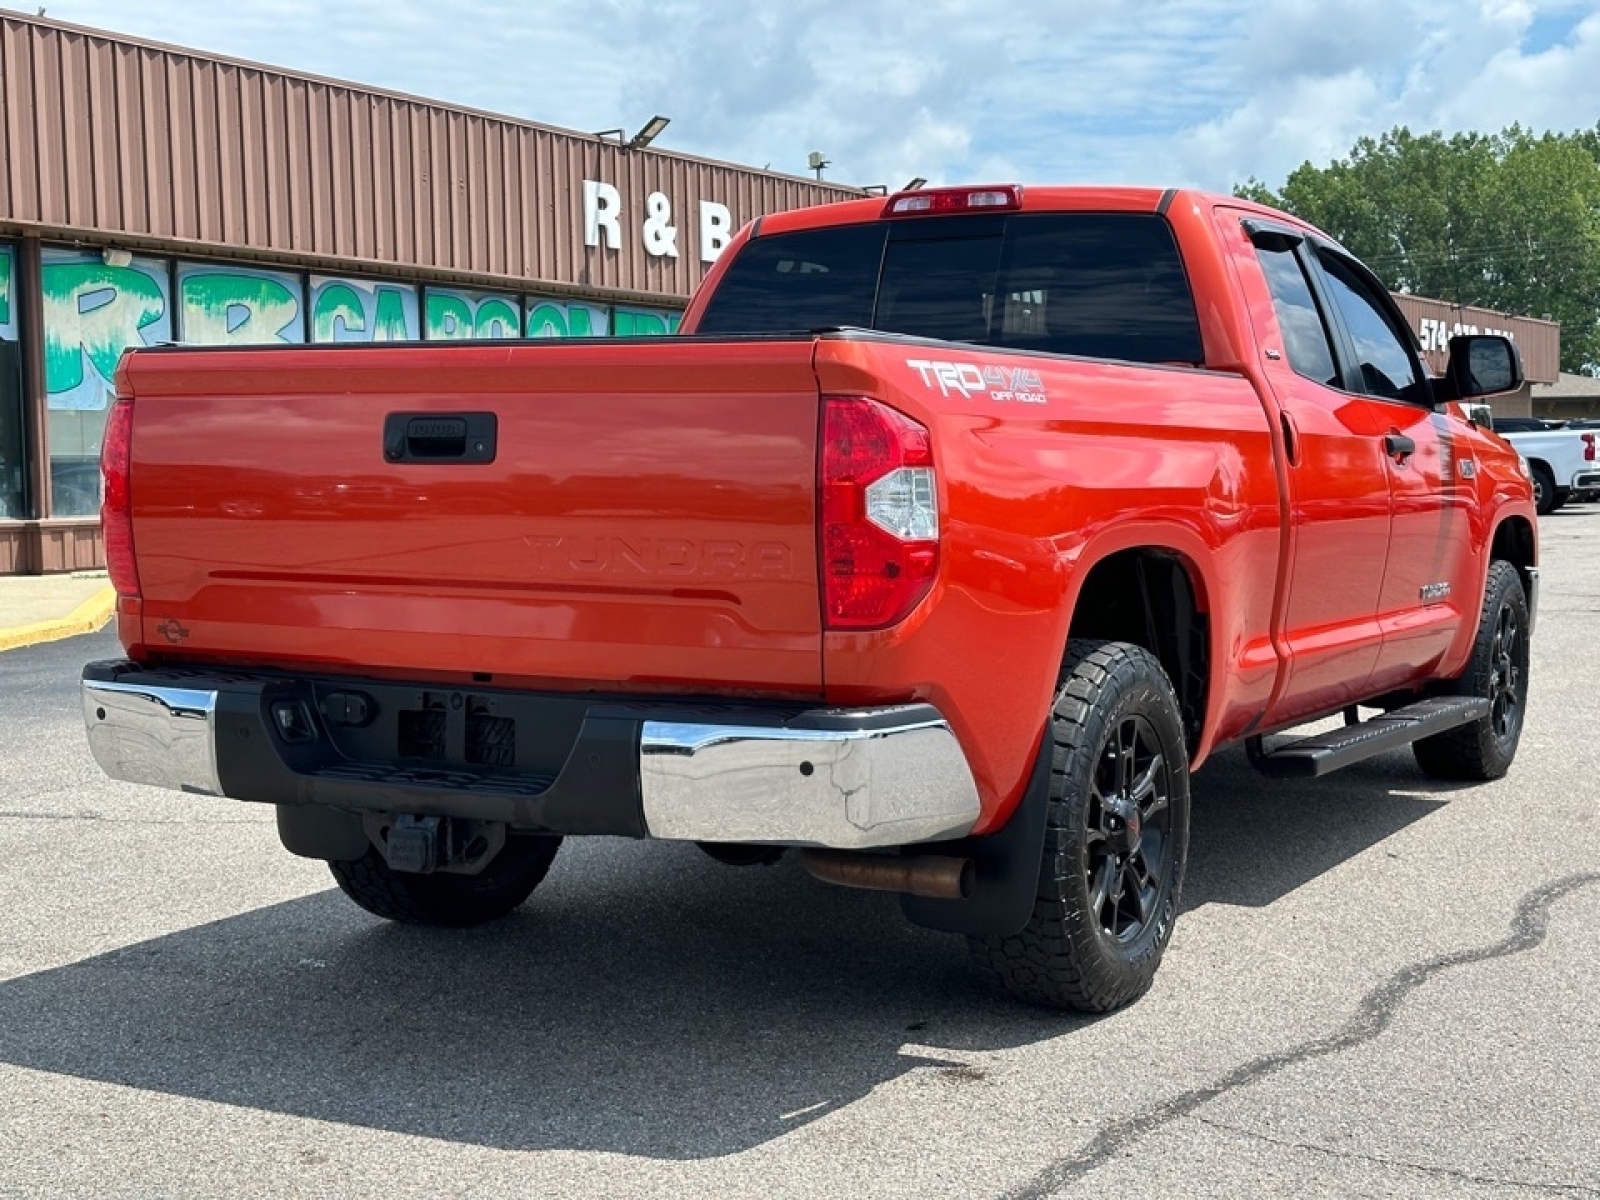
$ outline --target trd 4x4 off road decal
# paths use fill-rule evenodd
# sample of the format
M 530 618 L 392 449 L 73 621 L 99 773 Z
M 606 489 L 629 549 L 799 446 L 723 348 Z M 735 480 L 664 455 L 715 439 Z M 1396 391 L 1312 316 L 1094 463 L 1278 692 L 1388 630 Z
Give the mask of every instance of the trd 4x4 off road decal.
M 994 401 L 1043 404 L 1048 400 L 1039 372 L 1031 369 L 916 359 L 907 359 L 907 366 L 917 371 L 924 385 L 930 389 L 936 386 L 944 397 L 956 392 L 966 398 L 984 394 Z

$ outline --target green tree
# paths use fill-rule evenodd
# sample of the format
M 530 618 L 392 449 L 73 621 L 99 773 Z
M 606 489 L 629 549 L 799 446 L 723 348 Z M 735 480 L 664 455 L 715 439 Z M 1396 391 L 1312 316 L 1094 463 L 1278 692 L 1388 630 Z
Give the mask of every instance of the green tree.
M 1402 126 L 1377 139 L 1361 138 L 1348 156 L 1322 168 L 1303 162 L 1276 193 L 1255 178 L 1235 188 L 1235 193 L 1294 213 L 1328 232 L 1371 267 L 1391 289 L 1536 317 L 1548 315 L 1562 324 L 1562 369 L 1600 375 L 1600 128 L 1539 136 L 1514 124 L 1497 134 L 1414 134 Z

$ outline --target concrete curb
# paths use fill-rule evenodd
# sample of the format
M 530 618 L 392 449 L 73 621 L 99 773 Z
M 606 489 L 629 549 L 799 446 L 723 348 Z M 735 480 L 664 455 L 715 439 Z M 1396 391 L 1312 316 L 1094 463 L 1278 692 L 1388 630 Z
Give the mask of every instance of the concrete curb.
M 116 593 L 109 585 L 80 605 L 68 617 L 29 624 L 7 629 L 0 629 L 0 652 L 98 631 L 110 620 L 115 611 Z

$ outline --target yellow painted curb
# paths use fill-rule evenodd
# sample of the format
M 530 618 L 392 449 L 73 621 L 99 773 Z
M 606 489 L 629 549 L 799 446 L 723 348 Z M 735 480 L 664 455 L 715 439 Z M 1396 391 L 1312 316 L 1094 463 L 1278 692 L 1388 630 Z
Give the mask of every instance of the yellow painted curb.
M 0 630 L 0 652 L 98 631 L 111 619 L 116 607 L 116 593 L 109 585 L 80 605 L 68 617 Z

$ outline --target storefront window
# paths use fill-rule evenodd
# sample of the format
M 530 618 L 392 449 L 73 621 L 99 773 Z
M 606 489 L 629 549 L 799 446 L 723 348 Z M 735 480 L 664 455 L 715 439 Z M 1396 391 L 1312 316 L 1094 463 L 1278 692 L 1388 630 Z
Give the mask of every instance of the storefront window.
M 209 264 L 181 262 L 177 270 L 179 295 L 178 338 L 186 344 L 223 346 L 306 342 L 303 308 L 304 290 L 301 277 L 295 273 L 242 267 L 229 264 Z
M 23 518 L 27 516 L 26 506 L 24 457 L 23 402 L 15 300 L 16 248 L 12 245 L 0 243 L 0 520 Z
M 428 340 L 461 340 L 518 337 L 522 326 L 520 297 L 495 293 L 428 287 L 425 291 L 425 335 Z
M 421 335 L 418 287 L 392 282 L 313 275 L 310 279 L 312 340 L 319 343 L 350 343 L 416 341 Z
M 99 455 L 116 365 L 126 348 L 171 340 L 169 271 L 165 261 L 139 257 L 120 265 L 106 262 L 101 254 L 50 248 L 43 249 L 41 273 L 52 499 L 56 517 L 97 516 L 100 502 Z

